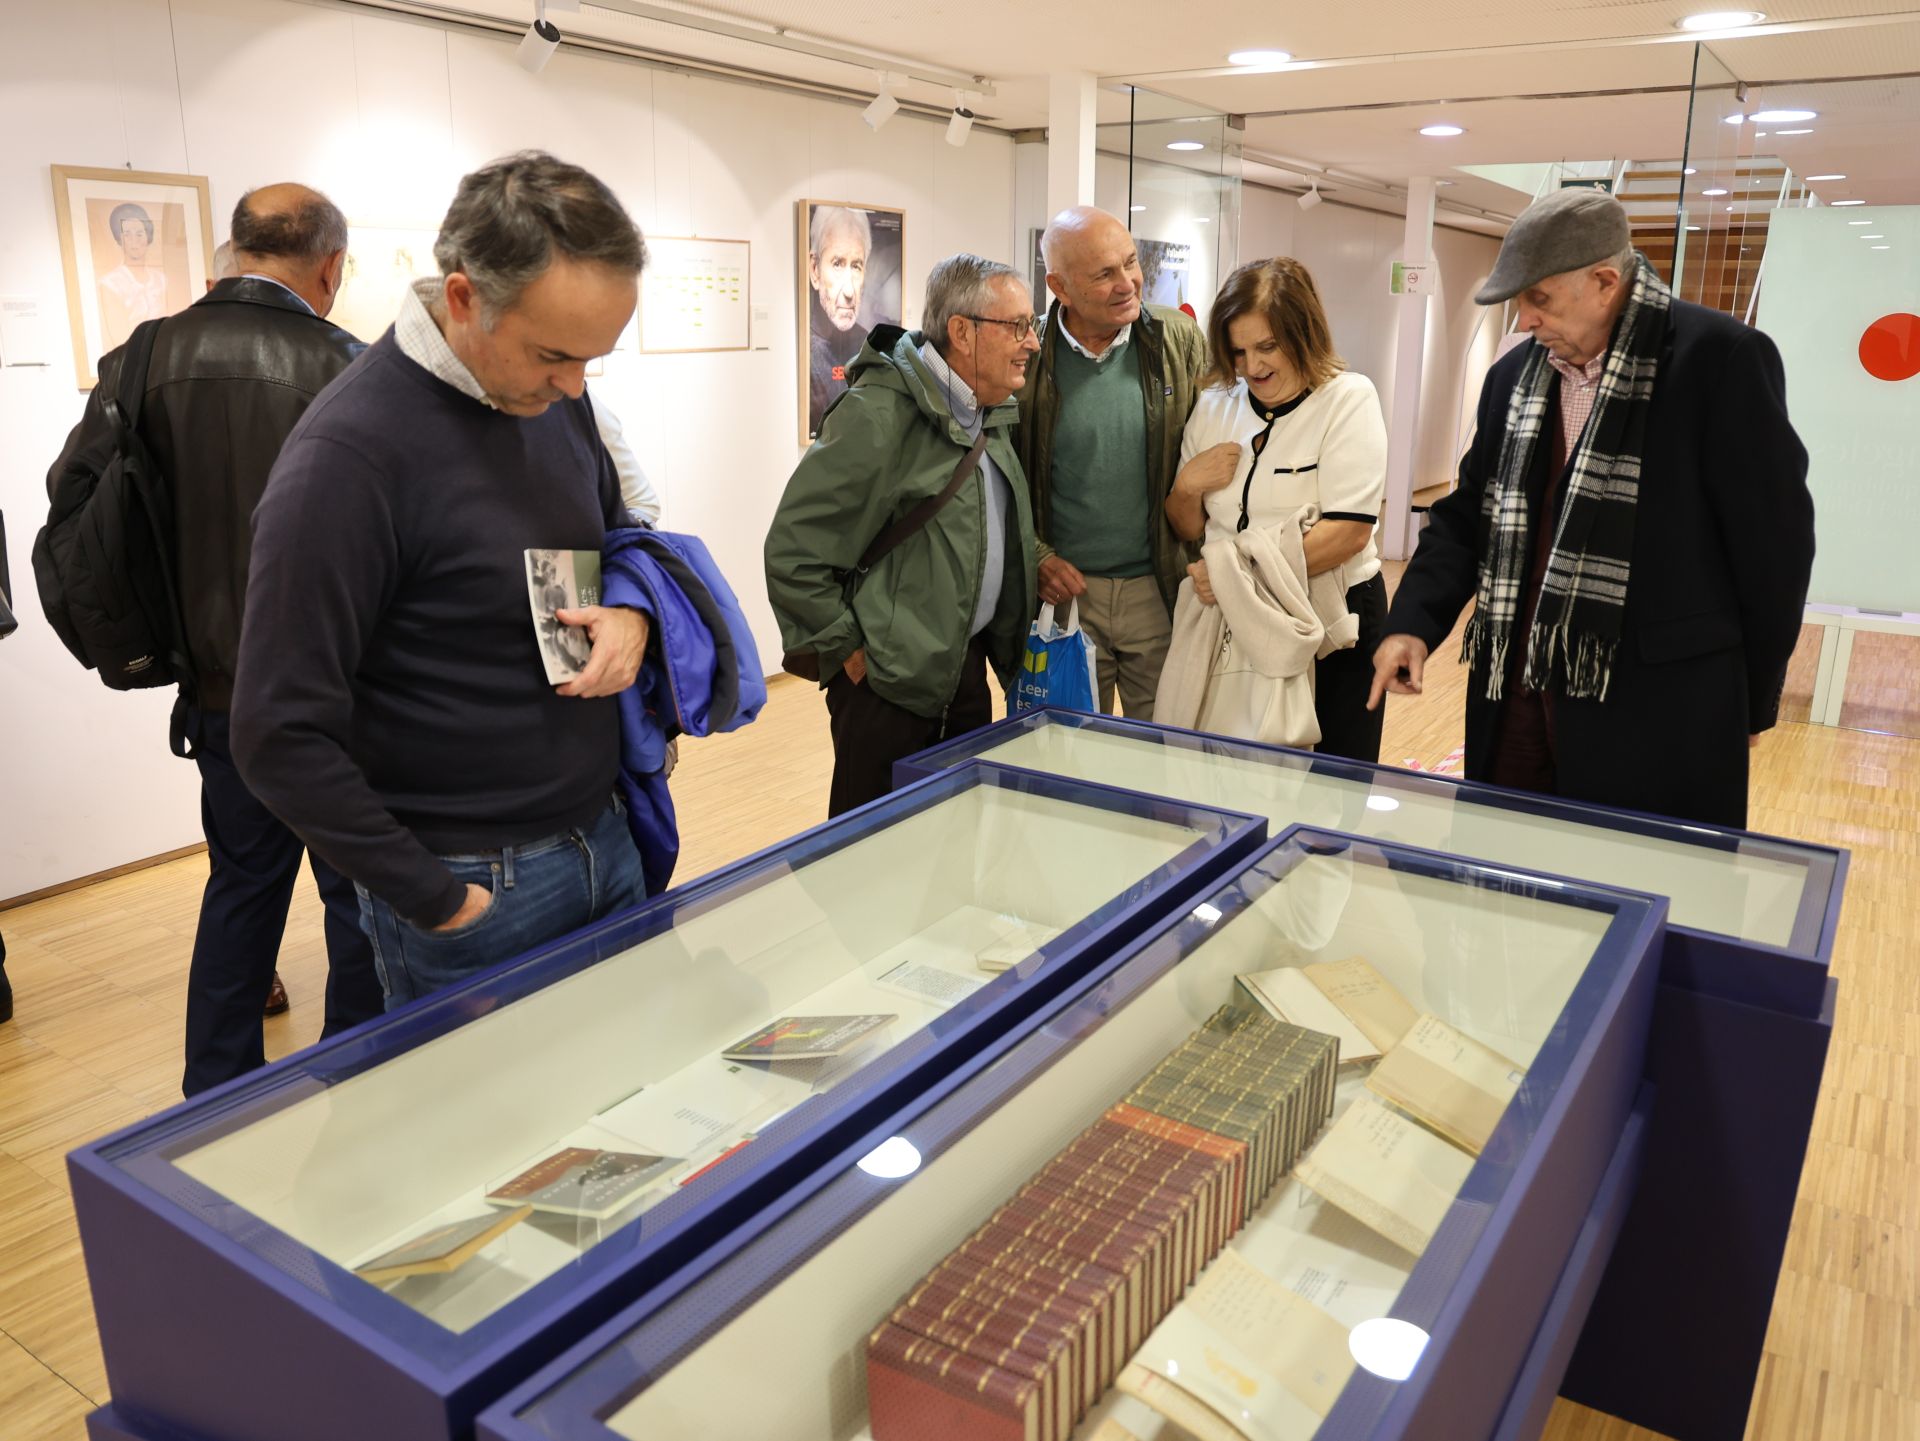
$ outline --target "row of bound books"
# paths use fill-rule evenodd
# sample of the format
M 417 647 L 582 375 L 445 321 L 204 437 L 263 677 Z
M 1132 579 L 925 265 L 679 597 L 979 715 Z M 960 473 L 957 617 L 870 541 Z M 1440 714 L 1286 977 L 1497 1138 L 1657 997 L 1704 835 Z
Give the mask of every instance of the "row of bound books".
M 1222 1009 L 1038 1173 L 922 1281 L 868 1338 L 868 1412 L 876 1441 L 1064 1441 L 1203 1269 L 1226 1245 L 1332 1114 L 1339 1047 L 1333 1038 L 1243 1007 Z

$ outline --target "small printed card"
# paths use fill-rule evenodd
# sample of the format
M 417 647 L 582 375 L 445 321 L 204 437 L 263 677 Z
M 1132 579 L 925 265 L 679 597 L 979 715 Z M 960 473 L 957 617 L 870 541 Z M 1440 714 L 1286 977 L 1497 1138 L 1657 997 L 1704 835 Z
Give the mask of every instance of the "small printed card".
M 814 1061 L 838 1057 L 858 1047 L 873 1033 L 897 1019 L 895 1013 L 833 1016 L 792 1016 L 780 1018 L 722 1051 L 722 1059 L 771 1062 Z
M 597 551 L 577 550 L 529 549 L 524 552 L 528 590 L 536 638 L 549 684 L 564 684 L 584 670 L 592 650 L 585 628 L 560 623 L 555 611 L 599 605 L 601 590 L 601 557 Z
M 681 1164 L 681 1158 L 570 1146 L 546 1158 L 485 1194 L 487 1202 L 508 1206 L 525 1205 L 539 1211 L 599 1220 L 614 1214 Z
M 532 1207 L 522 1205 L 507 1213 L 492 1211 L 438 1225 L 415 1236 L 354 1269 L 356 1275 L 378 1284 L 417 1275 L 445 1273 L 456 1269 L 505 1232 L 530 1216 Z

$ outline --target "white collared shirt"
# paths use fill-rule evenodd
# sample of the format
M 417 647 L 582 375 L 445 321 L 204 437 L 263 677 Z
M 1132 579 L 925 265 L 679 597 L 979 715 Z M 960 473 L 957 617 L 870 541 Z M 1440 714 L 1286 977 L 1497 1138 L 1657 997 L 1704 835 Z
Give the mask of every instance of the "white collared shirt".
M 439 278 L 422 278 L 412 282 L 402 300 L 400 311 L 395 320 L 395 341 L 402 353 L 438 379 L 491 408 L 498 408 L 468 368 L 452 350 L 428 309 L 428 300 L 439 295 L 443 281 Z
M 969 637 L 979 634 L 990 625 L 998 606 L 1005 575 L 1007 537 L 1011 499 L 1008 481 L 988 452 L 983 449 L 978 464 L 986 500 L 983 540 L 984 566 L 980 592 L 970 624 Z M 918 351 L 947 400 L 955 421 L 972 439 L 979 439 L 986 417 L 971 387 L 954 372 L 931 341 L 923 341 Z
M 1065 312 L 1061 311 L 1058 315 L 1061 333 L 1074 350 L 1097 365 L 1104 365 L 1124 348 L 1129 343 L 1132 327 L 1131 322 L 1121 327 L 1107 347 L 1097 356 L 1076 338 L 1066 323 Z

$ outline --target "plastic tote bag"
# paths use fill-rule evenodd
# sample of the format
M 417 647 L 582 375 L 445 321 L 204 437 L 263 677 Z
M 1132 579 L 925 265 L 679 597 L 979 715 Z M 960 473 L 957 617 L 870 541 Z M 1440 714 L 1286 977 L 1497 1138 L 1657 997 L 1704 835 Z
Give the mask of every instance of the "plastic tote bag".
M 1094 645 L 1081 629 L 1076 600 L 1069 608 L 1064 626 L 1057 621 L 1058 607 L 1045 606 L 1031 626 L 1019 674 L 1010 697 L 1009 712 L 1013 714 L 1046 705 L 1095 713 L 1097 689 Z

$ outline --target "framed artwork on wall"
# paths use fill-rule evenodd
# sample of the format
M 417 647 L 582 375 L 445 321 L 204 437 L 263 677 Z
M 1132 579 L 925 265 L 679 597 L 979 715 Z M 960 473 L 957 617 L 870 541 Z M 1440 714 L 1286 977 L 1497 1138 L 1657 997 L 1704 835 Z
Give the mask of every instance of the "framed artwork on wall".
M 903 325 L 904 210 L 834 201 L 804 200 L 797 202 L 797 275 L 801 437 L 804 444 L 815 438 L 828 405 L 847 388 L 846 370 L 876 324 Z
M 346 266 L 342 287 L 328 320 L 369 344 L 379 339 L 398 316 L 404 296 L 414 280 L 440 274 L 433 250 L 438 234 L 437 228 L 417 227 L 409 228 L 375 227 L 350 223 Z
M 637 319 L 638 349 L 645 354 L 666 354 L 751 349 L 750 242 L 743 240 L 647 235 L 648 263 L 641 276 Z
M 203 176 L 55 165 L 51 167 L 78 386 L 85 391 L 96 383 L 99 357 L 124 343 L 140 322 L 178 312 L 205 293 L 211 273 L 213 243 L 208 181 Z

